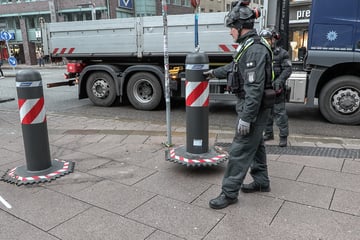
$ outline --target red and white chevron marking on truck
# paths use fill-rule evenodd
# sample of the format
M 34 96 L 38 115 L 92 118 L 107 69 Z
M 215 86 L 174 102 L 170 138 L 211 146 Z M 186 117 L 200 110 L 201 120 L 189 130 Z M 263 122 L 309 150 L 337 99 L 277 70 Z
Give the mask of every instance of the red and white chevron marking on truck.
M 236 51 L 236 50 L 238 46 L 238 44 L 219 44 L 219 49 L 224 52 L 232 52 Z
M 54 48 L 52 52 L 52 54 L 56 55 L 57 54 L 72 54 L 74 52 L 75 48 L 71 47 L 73 48 Z

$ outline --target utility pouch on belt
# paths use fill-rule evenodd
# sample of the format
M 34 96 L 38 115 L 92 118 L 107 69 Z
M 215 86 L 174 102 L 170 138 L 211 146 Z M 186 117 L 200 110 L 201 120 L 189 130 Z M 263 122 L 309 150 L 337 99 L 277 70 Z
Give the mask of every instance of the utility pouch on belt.
M 272 88 L 265 88 L 264 91 L 262 99 L 262 107 L 267 108 L 272 108 L 274 106 L 276 98 L 276 93 L 274 89 Z
M 227 86 L 230 88 L 231 92 L 236 94 L 241 92 L 241 82 L 240 82 L 238 70 L 237 63 L 233 63 L 233 65 L 232 70 L 228 72 L 227 77 Z

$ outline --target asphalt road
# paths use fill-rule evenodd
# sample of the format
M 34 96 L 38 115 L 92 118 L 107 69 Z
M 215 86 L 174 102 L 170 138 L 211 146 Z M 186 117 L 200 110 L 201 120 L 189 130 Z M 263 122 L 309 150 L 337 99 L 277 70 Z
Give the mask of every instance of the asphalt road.
M 69 114 L 126 119 L 132 119 L 156 122 L 166 122 L 166 115 L 165 108 L 153 111 L 143 111 L 135 110 L 130 104 L 117 104 L 112 107 L 98 107 L 93 105 L 89 99 L 78 100 L 77 95 L 77 86 L 66 86 L 51 88 L 47 88 L 46 84 L 52 82 L 63 81 L 63 74 L 66 69 L 48 69 L 34 68 L 40 71 L 43 80 L 45 103 L 47 111 Z M 353 126 L 332 124 L 326 121 L 321 115 L 317 107 L 313 108 L 309 108 L 299 104 L 287 104 L 287 109 L 289 117 L 290 134 L 324 137 L 330 137 L 353 138 L 360 139 L 360 126 Z M 227 128 L 233 128 L 235 120 L 234 102 L 224 102 L 222 103 L 211 103 L 209 109 L 209 120 L 210 128 Z M 171 100 L 171 124 L 174 125 L 186 126 L 186 110 L 184 101 L 180 100 Z M 0 79 L 0 98 L 16 97 L 15 77 L 8 77 L 4 79 Z M 6 102 L 0 104 L 0 110 L 17 109 L 17 100 Z M 14 71 L 7 69 L 5 72 Z

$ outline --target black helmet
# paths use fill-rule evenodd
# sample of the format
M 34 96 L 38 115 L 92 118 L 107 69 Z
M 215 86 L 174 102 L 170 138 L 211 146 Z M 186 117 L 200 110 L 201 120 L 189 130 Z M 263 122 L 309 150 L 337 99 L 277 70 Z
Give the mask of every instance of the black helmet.
M 260 36 L 266 39 L 272 39 L 279 40 L 280 38 L 280 34 L 275 30 L 270 31 L 270 30 L 265 29 L 260 32 Z
M 247 6 L 248 5 L 250 1 L 242 0 L 234 2 L 233 1 L 232 6 L 233 6 L 231 10 L 227 15 L 225 19 L 225 21 L 226 27 L 233 28 L 241 29 L 243 28 L 252 29 L 256 18 L 260 17 L 260 10 L 258 9 L 252 9 Z
M 272 39 L 273 37 L 273 33 L 269 30 L 264 29 L 264 31 L 263 29 L 260 33 L 260 36 L 266 39 Z

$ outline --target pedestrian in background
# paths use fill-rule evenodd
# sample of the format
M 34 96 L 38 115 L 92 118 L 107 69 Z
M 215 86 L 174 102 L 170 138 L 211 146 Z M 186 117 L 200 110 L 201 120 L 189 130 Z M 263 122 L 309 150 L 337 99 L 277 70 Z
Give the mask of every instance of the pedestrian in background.
M 0 59 L 0 74 L 1 74 L 0 78 L 3 79 L 4 77 L 4 75 L 2 69 L 3 61 L 4 60 Z
M 210 77 L 222 75 L 226 70 L 231 69 L 228 73 L 228 85 L 237 98 L 236 110 L 238 115 L 236 123 L 235 136 L 229 151 L 229 159 L 227 167 L 224 174 L 220 195 L 209 202 L 209 206 L 214 209 L 221 209 L 237 202 L 240 189 L 247 193 L 259 191 L 266 192 L 270 191 L 270 183 L 268 175 L 266 155 L 265 147 L 263 139 L 263 132 L 270 114 L 270 108 L 266 108 L 262 101 L 265 90 L 265 86 L 271 85 L 272 77 L 272 55 L 270 47 L 267 42 L 259 37 L 254 27 L 255 19 L 259 16 L 259 12 L 248 7 L 249 1 L 235 1 L 233 7 L 226 19 L 226 26 L 230 28 L 230 33 L 234 39 L 239 45 L 232 64 L 217 69 L 204 72 L 204 74 Z M 250 167 L 251 169 L 250 173 L 254 180 L 251 184 L 243 184 L 243 181 Z
M 45 66 L 44 62 L 44 58 L 42 57 L 44 57 L 43 52 L 39 50 L 38 52 L 37 50 L 37 58 L 39 66 L 39 67 L 44 66 Z
M 290 76 L 292 72 L 292 65 L 289 54 L 286 50 L 279 46 L 276 46 L 276 42 L 280 39 L 280 35 L 275 31 L 265 30 L 261 30 L 260 36 L 266 39 L 272 48 L 273 52 L 273 68 L 275 76 L 273 83 L 274 88 L 276 92 L 276 97 L 274 106 L 271 111 L 271 115 L 267 122 L 267 124 L 264 135 L 264 140 L 266 141 L 274 139 L 273 126 L 274 120 L 279 130 L 279 139 L 280 137 L 279 146 L 282 147 L 287 147 L 287 138 L 289 134 L 288 117 L 286 110 L 285 104 L 286 100 L 286 81 Z

